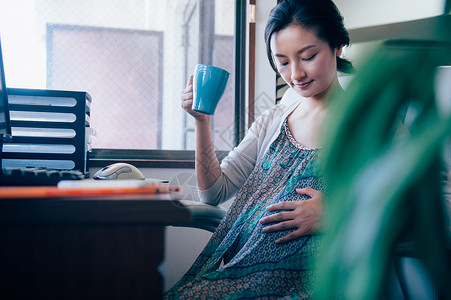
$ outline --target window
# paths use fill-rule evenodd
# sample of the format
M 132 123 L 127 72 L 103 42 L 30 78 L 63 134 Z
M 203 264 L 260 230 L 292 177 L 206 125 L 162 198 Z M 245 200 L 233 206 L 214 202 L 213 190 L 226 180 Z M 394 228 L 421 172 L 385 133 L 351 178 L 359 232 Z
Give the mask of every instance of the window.
M 92 144 L 94 149 L 169 150 L 194 150 L 194 136 L 193 120 L 180 108 L 180 95 L 196 63 L 212 64 L 229 70 L 231 74 L 225 93 L 217 109 L 213 122 L 214 141 L 217 150 L 230 150 L 236 143 L 235 135 L 237 123 L 235 100 L 236 31 L 235 20 L 236 4 L 242 1 L 228 0 L 91 0 L 69 1 L 45 0 L 2 0 L 0 6 L 0 30 L 4 51 L 7 86 L 12 87 L 87 91 L 92 96 L 91 115 L 91 127 L 97 132 Z

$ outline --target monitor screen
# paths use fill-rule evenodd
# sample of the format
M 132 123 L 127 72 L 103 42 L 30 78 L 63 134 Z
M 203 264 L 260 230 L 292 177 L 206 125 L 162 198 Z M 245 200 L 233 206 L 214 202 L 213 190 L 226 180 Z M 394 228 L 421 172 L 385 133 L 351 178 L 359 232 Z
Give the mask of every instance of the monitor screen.
M 5 137 L 9 137 L 11 135 L 11 131 L 10 118 L 8 106 L 8 98 L 6 86 L 4 69 L 2 53 L 1 44 L 1 38 L 0 40 L 0 135 L 1 135 L 0 139 Z

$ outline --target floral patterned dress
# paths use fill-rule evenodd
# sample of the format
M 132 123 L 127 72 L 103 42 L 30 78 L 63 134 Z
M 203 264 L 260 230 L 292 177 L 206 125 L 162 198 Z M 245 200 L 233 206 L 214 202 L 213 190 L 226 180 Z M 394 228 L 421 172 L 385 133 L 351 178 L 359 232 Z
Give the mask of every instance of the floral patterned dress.
M 260 218 L 276 212 L 267 212 L 266 207 L 271 204 L 284 201 L 296 201 L 308 199 L 308 196 L 298 194 L 294 189 L 309 187 L 325 192 L 325 183 L 319 173 L 319 148 L 305 148 L 293 139 L 285 120 L 278 137 L 272 144 L 262 160 L 255 168 L 237 195 L 231 207 L 207 245 L 188 272 L 165 295 L 165 299 L 305 299 L 312 296 L 313 264 L 322 242 L 322 237 L 314 235 L 302 237 L 284 244 L 274 244 L 277 239 L 286 235 L 290 231 L 282 231 L 271 233 L 263 233 L 263 226 L 259 222 Z

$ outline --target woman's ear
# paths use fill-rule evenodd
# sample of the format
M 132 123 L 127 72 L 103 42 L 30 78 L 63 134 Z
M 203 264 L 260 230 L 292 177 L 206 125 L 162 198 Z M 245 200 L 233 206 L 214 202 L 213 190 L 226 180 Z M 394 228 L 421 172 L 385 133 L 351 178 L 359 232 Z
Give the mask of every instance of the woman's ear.
M 341 47 L 335 49 L 335 54 L 337 57 L 341 56 L 343 48 L 343 45 L 339 46 Z

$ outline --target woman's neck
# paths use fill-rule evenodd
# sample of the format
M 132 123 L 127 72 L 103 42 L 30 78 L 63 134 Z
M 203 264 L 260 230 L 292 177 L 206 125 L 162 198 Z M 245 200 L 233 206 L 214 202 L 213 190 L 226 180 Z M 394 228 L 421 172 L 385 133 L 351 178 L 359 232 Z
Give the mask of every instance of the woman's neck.
M 336 76 L 333 81 L 326 90 L 319 94 L 309 98 L 309 99 L 314 100 L 311 102 L 323 103 L 325 104 L 326 103 L 328 98 L 330 95 L 331 94 L 338 91 L 343 91 L 343 89 L 339 83 L 338 78 L 337 76 Z

